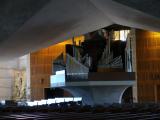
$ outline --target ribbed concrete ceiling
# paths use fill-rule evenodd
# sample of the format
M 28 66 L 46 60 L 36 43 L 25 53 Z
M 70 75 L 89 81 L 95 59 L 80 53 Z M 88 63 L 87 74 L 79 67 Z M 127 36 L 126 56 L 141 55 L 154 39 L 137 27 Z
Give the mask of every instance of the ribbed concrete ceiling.
M 69 38 L 99 29 L 108 26 L 112 24 L 119 24 L 132 27 L 145 29 L 150 30 L 160 31 L 160 21 L 157 15 L 156 16 L 150 13 L 140 10 L 136 10 L 137 8 L 130 7 L 126 4 L 119 1 L 105 0 L 45 0 L 2 0 L 0 7 L 0 11 L 3 16 L 0 17 L 0 61 L 7 60 L 20 56 L 39 49 L 59 42 Z

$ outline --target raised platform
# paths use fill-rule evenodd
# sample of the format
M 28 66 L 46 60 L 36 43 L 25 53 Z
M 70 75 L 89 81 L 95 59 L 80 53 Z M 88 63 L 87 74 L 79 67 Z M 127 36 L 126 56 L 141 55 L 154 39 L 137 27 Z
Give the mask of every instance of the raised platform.
M 123 72 L 110 72 L 106 73 L 89 73 L 88 75 L 88 79 L 86 80 L 77 80 L 79 79 L 73 80 L 73 79 L 69 81 L 69 80 L 65 82 L 64 86 L 58 86 L 56 87 L 60 87 L 65 90 L 69 92 L 75 97 L 82 97 L 82 101 L 84 104 L 88 104 L 92 105 L 95 104 L 114 103 L 122 103 L 122 97 L 127 88 L 131 87 L 136 83 L 135 80 L 135 73 Z
M 79 82 L 81 81 L 73 82 L 66 82 L 65 85 L 66 87 L 73 86 L 119 86 L 123 85 L 124 87 L 124 85 L 131 86 L 136 83 L 135 82 L 134 80 L 125 80 L 117 81 L 119 80 L 115 81 L 83 81 Z

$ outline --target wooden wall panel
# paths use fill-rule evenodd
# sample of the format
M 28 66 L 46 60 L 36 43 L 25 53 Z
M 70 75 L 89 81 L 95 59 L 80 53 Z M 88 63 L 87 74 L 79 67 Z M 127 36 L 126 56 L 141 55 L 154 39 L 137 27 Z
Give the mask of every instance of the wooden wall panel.
M 44 88 L 46 88 L 50 86 L 50 77 L 52 70 L 52 63 L 55 58 L 65 50 L 65 46 L 62 44 L 59 44 L 52 46 L 41 50 L 33 53 L 31 53 L 31 84 L 31 99 L 34 100 L 39 100 L 44 98 Z
M 63 42 L 52 46 L 47 48 L 42 49 L 38 51 L 31 53 L 30 57 L 31 75 L 31 99 L 33 100 L 37 100 L 44 99 L 44 88 L 46 88 L 50 87 L 50 76 L 52 73 L 52 63 L 57 57 L 58 56 L 63 52 L 65 52 L 65 45 L 68 44 L 72 44 L 72 40 L 68 40 Z M 75 40 L 78 45 L 79 41 L 84 41 L 84 36 L 78 36 L 80 37 L 75 37 Z
M 136 47 L 137 65 L 137 75 L 138 93 L 138 101 L 141 102 L 155 102 L 160 101 L 160 97 L 157 96 L 160 94 L 159 84 L 160 86 L 160 33 L 147 31 L 141 30 L 136 30 Z

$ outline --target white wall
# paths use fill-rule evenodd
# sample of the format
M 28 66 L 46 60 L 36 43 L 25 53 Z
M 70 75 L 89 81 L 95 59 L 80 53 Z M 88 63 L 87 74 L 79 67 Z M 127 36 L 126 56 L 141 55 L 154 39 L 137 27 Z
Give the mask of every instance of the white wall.
M 12 93 L 12 84 L 14 77 L 14 68 L 15 70 L 18 66 L 17 65 L 17 59 L 15 59 L 11 61 L 1 62 L 0 63 L 0 99 L 2 100 L 7 99 L 7 100 L 11 99 Z
M 10 61 L 0 62 L 0 100 L 7 100 L 5 99 L 9 100 L 12 99 L 13 88 L 14 80 L 15 79 L 14 76 L 14 71 L 17 70 L 27 70 L 28 62 L 28 55 L 26 55 L 19 58 L 15 59 L 14 59 Z M 27 80 L 30 80 L 28 77 Z M 29 71 L 28 72 L 29 74 Z

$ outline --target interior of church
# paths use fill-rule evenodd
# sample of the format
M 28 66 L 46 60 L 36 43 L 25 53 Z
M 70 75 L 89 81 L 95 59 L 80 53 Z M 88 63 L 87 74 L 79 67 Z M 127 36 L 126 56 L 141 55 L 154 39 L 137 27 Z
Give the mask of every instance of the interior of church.
M 15 2 L 7 0 L 0 2 L 0 12 L 4 17 L 0 18 L 0 119 L 56 119 L 69 120 L 73 119 L 96 120 L 110 119 L 108 120 L 134 119 L 138 119 L 152 120 L 160 118 L 160 96 L 160 36 L 160 32 L 159 8 L 157 7 L 160 3 L 158 0 L 152 0 L 156 4 L 152 4 L 147 0 L 138 1 L 102 0 L 84 0 L 75 2 L 74 0 L 65 1 L 65 0 L 58 1 L 50 0 L 39 0 L 39 4 L 34 0 L 16 0 Z M 150 6 L 150 11 L 145 9 Z M 146 4 L 141 6 L 140 3 Z

